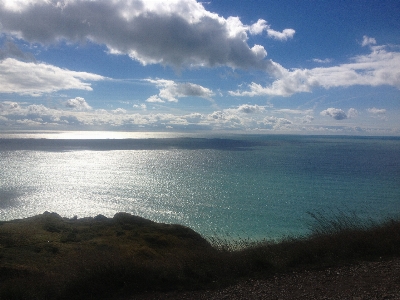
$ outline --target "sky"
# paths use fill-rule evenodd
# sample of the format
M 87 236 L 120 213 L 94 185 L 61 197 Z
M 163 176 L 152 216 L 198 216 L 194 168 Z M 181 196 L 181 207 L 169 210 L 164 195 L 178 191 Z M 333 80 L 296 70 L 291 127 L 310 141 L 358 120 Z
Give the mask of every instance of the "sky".
M 88 130 L 267 133 L 310 134 L 400 135 L 400 1 L 394 0 L 279 0 L 216 0 L 204 2 L 191 0 L 0 0 L 0 130 Z

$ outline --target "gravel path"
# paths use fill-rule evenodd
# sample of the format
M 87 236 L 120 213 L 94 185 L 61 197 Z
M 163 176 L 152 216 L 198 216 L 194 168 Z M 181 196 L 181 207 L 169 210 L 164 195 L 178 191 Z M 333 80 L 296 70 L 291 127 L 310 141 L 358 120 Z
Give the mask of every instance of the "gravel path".
M 217 290 L 190 292 L 151 293 L 133 297 L 129 299 L 143 300 L 156 299 L 190 299 L 194 300 L 199 299 L 228 299 L 232 300 L 239 299 L 324 299 L 356 300 L 379 299 L 396 299 L 400 300 L 400 258 L 395 258 L 390 260 L 371 262 L 362 262 L 358 264 L 320 270 L 316 270 L 296 272 L 271 277 L 264 280 L 249 280 L 223 289 Z

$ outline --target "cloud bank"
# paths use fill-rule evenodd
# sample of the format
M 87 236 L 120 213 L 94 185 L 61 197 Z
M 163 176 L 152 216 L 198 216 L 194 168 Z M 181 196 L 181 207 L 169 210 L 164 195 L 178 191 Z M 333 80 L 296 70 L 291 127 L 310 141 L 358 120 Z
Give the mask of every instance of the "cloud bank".
M 268 133 L 313 133 L 320 134 L 324 133 L 337 134 L 351 133 L 380 134 L 399 135 L 400 131 L 384 125 L 390 120 L 389 116 L 384 117 L 385 122 L 379 122 L 380 127 L 355 127 L 348 122 L 334 125 L 322 125 L 312 110 L 298 110 L 275 109 L 271 107 L 245 104 L 230 108 L 204 113 L 195 112 L 182 114 L 153 112 L 144 104 L 138 104 L 130 110 L 119 108 L 108 110 L 91 108 L 84 98 L 76 97 L 63 103 L 63 107 L 55 108 L 50 108 L 40 104 L 29 104 L 22 102 L 4 101 L 0 103 L 0 128 L 11 128 L 65 130 L 75 129 L 86 130 L 94 129 L 153 131 L 185 130 L 242 131 Z M 322 117 L 327 116 L 340 121 L 351 118 L 355 110 L 351 109 L 347 112 L 337 108 L 329 108 L 319 113 Z M 371 108 L 369 113 L 378 117 L 384 115 L 384 109 Z
M 69 42 L 84 42 L 88 40 L 98 44 L 106 45 L 111 54 L 126 54 L 144 65 L 151 64 L 169 65 L 178 68 L 196 66 L 225 66 L 244 69 L 252 68 L 264 70 L 274 74 L 279 73 L 280 66 L 265 58 L 267 53 L 263 46 L 257 45 L 249 46 L 247 42 L 250 34 L 259 34 L 265 30 L 268 36 L 280 40 L 286 40 L 294 36 L 295 30 L 286 28 L 281 32 L 275 31 L 263 20 L 259 20 L 256 24 L 248 25 L 243 24 L 238 17 L 224 18 L 215 13 L 207 11 L 201 3 L 194 0 L 155 0 L 151 1 L 139 0 L 117 0 L 111 1 L 89 0 L 70 0 L 56 1 L 34 0 L 0 1 L 1 31 L 30 42 L 49 44 L 65 40 Z
M 262 95 L 279 96 L 287 97 L 297 93 L 310 92 L 316 88 L 321 88 L 328 89 L 338 87 L 346 87 L 358 85 L 374 87 L 384 85 L 391 86 L 400 89 L 400 53 L 387 51 L 383 46 L 370 47 L 372 51 L 370 54 L 357 56 L 352 58 L 350 63 L 343 64 L 336 66 L 322 68 L 285 70 L 281 70 L 281 77 L 268 86 L 263 86 L 254 82 L 248 85 L 248 90 L 244 90 L 230 91 L 229 94 L 235 96 L 258 96 Z M 370 44 L 375 43 L 369 38 L 365 43 Z

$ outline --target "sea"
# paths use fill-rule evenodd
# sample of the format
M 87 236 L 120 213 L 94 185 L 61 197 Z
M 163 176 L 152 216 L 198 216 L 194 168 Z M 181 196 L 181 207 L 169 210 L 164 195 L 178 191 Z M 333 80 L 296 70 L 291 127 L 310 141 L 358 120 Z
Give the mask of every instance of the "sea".
M 20 219 L 40 214 L 46 211 L 55 212 L 64 217 L 93 217 L 100 214 L 111 218 L 116 212 L 125 212 L 163 223 L 181 224 L 189 227 L 206 237 L 258 240 L 262 239 L 275 240 L 309 234 L 312 221 L 310 213 L 355 213 L 361 218 L 378 221 L 400 217 L 400 137 L 322 136 L 244 134 L 206 134 L 111 132 L 39 132 L 0 132 L 0 221 Z

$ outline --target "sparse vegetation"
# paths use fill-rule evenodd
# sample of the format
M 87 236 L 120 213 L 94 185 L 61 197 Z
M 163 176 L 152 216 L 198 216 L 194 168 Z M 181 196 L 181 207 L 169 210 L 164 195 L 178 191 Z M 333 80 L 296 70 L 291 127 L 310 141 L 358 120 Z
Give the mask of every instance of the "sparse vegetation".
M 300 268 L 320 268 L 362 260 L 386 258 L 400 255 L 400 221 L 392 219 L 379 224 L 363 220 L 353 213 L 347 214 L 340 211 L 333 214 L 327 214 L 323 212 L 309 212 L 312 222 L 310 235 L 302 237 L 288 238 L 278 241 L 266 241 L 252 242 L 246 239 L 236 241 L 217 239 L 205 239 L 191 229 L 178 225 L 159 224 L 142 218 L 119 212 L 112 219 L 100 215 L 94 218 L 72 219 L 63 218 L 56 214 L 47 212 L 41 215 L 21 220 L 16 220 L 0 223 L 0 299 L 69 299 L 110 298 L 153 290 L 159 291 L 210 288 L 229 284 L 243 278 L 267 276 Z

